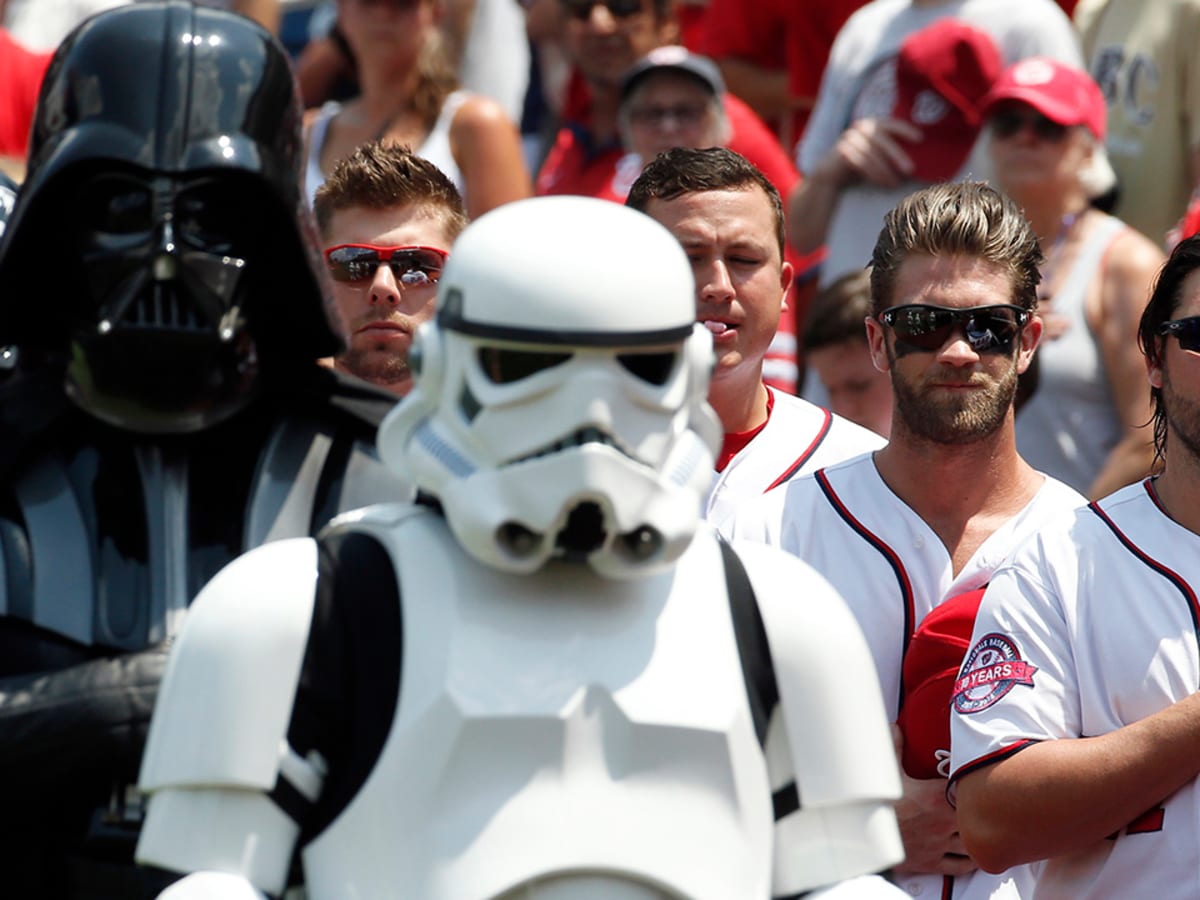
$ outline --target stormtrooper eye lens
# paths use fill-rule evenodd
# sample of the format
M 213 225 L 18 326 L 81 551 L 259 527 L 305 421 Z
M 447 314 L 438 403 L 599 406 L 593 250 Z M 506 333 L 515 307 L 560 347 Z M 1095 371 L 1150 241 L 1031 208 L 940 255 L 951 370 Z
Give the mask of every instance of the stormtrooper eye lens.
M 671 350 L 645 353 L 624 353 L 617 356 L 618 362 L 629 372 L 636 377 L 654 386 L 661 386 L 666 383 L 675 369 L 679 354 Z
M 500 384 L 513 383 L 564 363 L 571 359 L 572 353 L 521 350 L 497 347 L 482 347 L 479 351 L 479 361 L 484 372 L 493 383 Z

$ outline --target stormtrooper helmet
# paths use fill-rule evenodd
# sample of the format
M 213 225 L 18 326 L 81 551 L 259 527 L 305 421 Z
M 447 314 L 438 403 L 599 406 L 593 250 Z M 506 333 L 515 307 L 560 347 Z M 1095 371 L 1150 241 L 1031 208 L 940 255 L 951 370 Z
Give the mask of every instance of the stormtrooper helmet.
M 553 559 L 585 564 L 607 577 L 632 577 L 659 569 L 682 554 L 695 532 L 722 430 L 706 399 L 713 360 L 711 336 L 695 322 L 694 282 L 689 262 L 675 238 L 651 217 L 611 202 L 565 195 L 509 203 L 479 218 L 457 239 L 439 284 L 437 318 L 419 329 L 409 355 L 416 387 L 380 426 L 379 445 L 384 461 L 438 500 L 455 536 L 468 552 L 491 567 L 519 573 L 535 571 Z

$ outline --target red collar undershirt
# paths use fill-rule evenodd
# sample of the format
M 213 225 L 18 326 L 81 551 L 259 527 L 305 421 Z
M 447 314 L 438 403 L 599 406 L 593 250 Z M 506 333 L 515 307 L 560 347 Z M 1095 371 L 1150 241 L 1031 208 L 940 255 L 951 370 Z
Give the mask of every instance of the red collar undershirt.
M 725 433 L 722 447 L 715 466 L 716 472 L 722 472 L 734 457 L 749 444 L 751 440 L 763 430 L 769 421 L 773 409 L 774 401 L 773 392 L 767 391 L 767 416 L 761 424 L 747 431 L 731 433 Z

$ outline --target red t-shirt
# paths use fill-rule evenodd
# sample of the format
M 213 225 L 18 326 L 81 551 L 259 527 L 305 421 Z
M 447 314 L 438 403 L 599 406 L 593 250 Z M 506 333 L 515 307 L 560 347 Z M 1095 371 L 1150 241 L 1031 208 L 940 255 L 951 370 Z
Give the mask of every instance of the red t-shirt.
M 794 141 L 799 139 L 816 95 L 834 37 L 849 16 L 868 0 L 826 0 L 819 4 L 801 4 L 791 0 L 761 0 L 748 4 L 741 0 L 710 0 L 704 24 L 703 52 L 717 60 L 731 57 L 745 60 L 768 69 L 787 70 L 789 92 L 793 97 L 808 100 L 809 106 L 794 113 L 791 133 Z
M 40 86 L 51 57 L 51 52 L 41 53 L 30 51 L 15 41 L 6 29 L 0 28 L 0 155 L 24 158 L 27 152 L 29 136 Z
M 695 53 L 704 54 L 702 46 L 707 18 L 709 4 L 708 0 L 677 0 L 673 7 L 675 17 L 678 23 L 680 32 L 679 43 Z

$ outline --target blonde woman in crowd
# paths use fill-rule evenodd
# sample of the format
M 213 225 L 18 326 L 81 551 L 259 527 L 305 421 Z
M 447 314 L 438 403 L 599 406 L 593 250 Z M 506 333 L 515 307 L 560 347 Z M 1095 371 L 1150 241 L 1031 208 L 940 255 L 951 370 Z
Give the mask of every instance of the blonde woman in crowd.
M 1144 367 L 1136 341 L 1137 324 L 1163 254 L 1153 243 L 1118 219 L 1097 209 L 1092 200 L 1108 193 L 1116 181 L 1102 148 L 1106 124 L 1105 100 L 1088 73 L 1047 58 L 1033 58 L 1015 64 L 1003 73 L 985 101 L 992 159 L 997 185 L 1020 205 L 1040 239 L 1044 256 L 1038 309 L 1046 330 L 1038 355 L 1036 387 L 1016 419 L 1018 449 L 1030 464 L 1096 499 L 1149 473 L 1153 460 L 1150 402 L 1145 389 Z
M 337 23 L 356 63 L 359 95 L 343 103 L 331 102 L 309 112 L 306 123 L 307 164 L 306 182 L 310 200 L 335 163 L 369 140 L 382 140 L 407 145 L 447 174 L 463 194 L 469 215 L 473 218 L 501 204 L 531 195 L 531 185 L 515 123 L 495 101 L 460 89 L 439 25 L 444 12 L 442 0 L 337 0 Z

